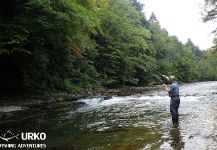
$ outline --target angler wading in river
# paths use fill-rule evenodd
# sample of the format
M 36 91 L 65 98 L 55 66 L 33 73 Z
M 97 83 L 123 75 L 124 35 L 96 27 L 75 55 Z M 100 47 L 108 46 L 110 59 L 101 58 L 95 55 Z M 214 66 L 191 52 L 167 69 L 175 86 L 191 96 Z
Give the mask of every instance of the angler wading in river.
M 167 79 L 169 83 L 169 85 L 163 84 L 164 89 L 169 93 L 169 97 L 171 98 L 170 103 L 170 110 L 172 117 L 172 122 L 175 124 L 177 124 L 179 119 L 179 115 L 178 111 L 180 103 L 179 90 L 178 85 L 174 76 L 170 76 L 168 77 L 164 75 L 162 76 Z

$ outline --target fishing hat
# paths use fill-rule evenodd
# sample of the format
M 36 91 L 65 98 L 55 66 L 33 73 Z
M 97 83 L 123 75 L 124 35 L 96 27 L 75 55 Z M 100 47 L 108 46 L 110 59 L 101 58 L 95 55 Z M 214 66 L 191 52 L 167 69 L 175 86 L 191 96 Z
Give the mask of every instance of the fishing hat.
M 175 76 L 171 75 L 170 77 L 169 75 L 169 80 L 171 81 L 175 81 Z

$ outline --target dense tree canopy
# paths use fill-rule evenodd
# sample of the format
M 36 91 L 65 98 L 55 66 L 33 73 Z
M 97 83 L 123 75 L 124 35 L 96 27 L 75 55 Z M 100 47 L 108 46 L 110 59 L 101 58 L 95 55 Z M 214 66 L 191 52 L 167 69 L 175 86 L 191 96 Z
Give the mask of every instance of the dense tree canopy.
M 198 67 L 197 65 L 200 75 L 200 79 L 203 80 L 217 80 L 217 58 L 217 40 L 215 37 L 213 41 L 213 46 L 204 53 L 204 58 L 201 60 L 199 62 Z M 216 21 L 217 19 L 217 1 L 215 0 L 205 0 L 205 4 L 203 14 L 203 18 L 204 22 L 211 21 Z M 217 28 L 212 32 L 216 35 L 217 31 Z
M 148 85 L 161 83 L 160 76 L 163 74 L 174 74 L 181 82 L 187 82 L 205 80 L 216 79 L 215 73 L 212 69 L 216 63 L 209 59 L 214 59 L 213 50 L 206 54 L 199 49 L 190 39 L 184 44 L 179 41 L 177 37 L 169 35 L 167 31 L 160 26 L 156 16 L 152 14 L 148 21 L 142 11 L 144 6 L 137 0 L 32 0 L 0 0 L 0 77 L 2 90 L 42 91 L 51 90 L 67 90 L 77 92 L 83 90 L 94 90 L 104 87 L 116 87 L 130 85 Z M 209 20 L 216 17 L 208 13 L 204 20 Z M 207 5 L 214 5 L 215 2 L 207 1 Z

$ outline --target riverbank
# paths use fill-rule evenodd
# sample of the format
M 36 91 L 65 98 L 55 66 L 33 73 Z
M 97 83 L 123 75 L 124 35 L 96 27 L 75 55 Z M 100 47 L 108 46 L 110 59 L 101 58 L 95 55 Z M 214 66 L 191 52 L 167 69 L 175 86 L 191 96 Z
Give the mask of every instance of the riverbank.
M 47 112 L 55 110 L 55 111 L 59 111 L 69 109 L 76 109 L 81 106 L 85 105 L 85 104 L 81 102 L 77 102 L 77 100 L 85 98 L 92 98 L 99 97 L 106 100 L 110 99 L 114 96 L 124 96 L 147 93 L 160 88 L 160 86 L 155 85 L 157 86 L 143 87 L 128 87 L 112 89 L 107 89 L 100 92 L 89 92 L 77 94 L 73 93 L 65 92 L 55 92 L 44 95 L 19 94 L 11 96 L 4 96 L 0 97 L 1 104 L 0 105 L 0 118 L 6 120 L 20 115 L 27 114 L 33 114 L 36 112 Z

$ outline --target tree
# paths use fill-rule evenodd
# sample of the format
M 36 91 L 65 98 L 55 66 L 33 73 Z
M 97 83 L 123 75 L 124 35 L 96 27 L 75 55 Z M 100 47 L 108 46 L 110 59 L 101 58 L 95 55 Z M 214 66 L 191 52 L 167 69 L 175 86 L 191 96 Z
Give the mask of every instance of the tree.
M 149 21 L 152 22 L 159 23 L 155 14 L 152 12 L 150 16 Z
M 208 22 L 206 21 L 215 20 L 217 19 L 217 1 L 215 0 L 205 0 L 205 4 L 203 14 L 204 18 L 203 16 L 203 21 Z
M 70 76 L 69 67 L 76 59 L 76 61 L 84 57 L 87 49 L 91 49 L 94 45 L 89 36 L 89 33 L 94 33 L 97 25 L 98 21 L 92 12 L 74 0 L 62 0 L 58 1 L 42 0 L 16 1 L 7 1 L 5 0 L 1 2 L 3 9 L 0 10 L 1 21 L 0 26 L 0 43 L 1 71 L 2 89 L 11 89 L 26 89 L 34 91 L 38 89 L 64 89 L 63 81 Z M 8 8 L 12 11 L 8 15 Z
M 136 86 L 158 84 L 160 83 L 160 76 L 163 74 L 173 74 L 181 81 L 188 82 L 195 78 L 195 74 L 200 79 L 206 79 L 215 78 L 213 73 L 210 69 L 204 76 L 204 70 L 200 68 L 197 64 L 203 64 L 207 68 L 213 68 L 214 61 L 214 57 L 207 54 L 207 57 L 201 60 L 205 54 L 189 39 L 186 44 L 180 42 L 177 37 L 169 35 L 165 28 L 161 27 L 154 13 L 153 12 L 148 21 L 143 12 L 143 5 L 137 0 L 60 0 L 30 0 L 26 1 L 22 0 L 2 0 L 0 3 L 0 71 L 1 89 L 30 91 L 65 90 L 76 92 L 94 90 L 103 87 L 116 87 L 130 85 Z
M 101 16 L 101 24 L 102 32 L 97 36 L 99 46 L 98 50 L 99 52 L 99 56 L 96 63 L 96 67 L 103 77 L 105 82 L 105 85 L 109 86 L 118 85 L 135 84 L 139 81 L 136 77 L 136 72 L 135 68 L 139 67 L 140 68 L 144 69 L 149 61 L 148 56 L 150 52 L 149 43 L 147 42 L 150 35 L 149 31 L 143 27 L 141 27 L 141 16 L 139 12 L 127 1 L 123 0 L 118 1 L 110 0 L 109 6 L 102 11 L 99 16 Z

